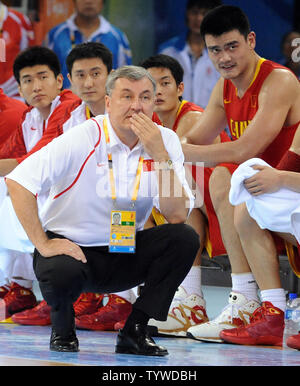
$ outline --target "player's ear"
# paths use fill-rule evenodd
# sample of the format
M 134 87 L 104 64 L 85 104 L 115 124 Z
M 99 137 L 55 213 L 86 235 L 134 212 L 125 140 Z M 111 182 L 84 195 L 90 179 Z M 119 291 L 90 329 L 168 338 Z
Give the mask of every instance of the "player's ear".
M 63 76 L 62 74 L 58 74 L 56 79 L 57 83 L 57 87 L 59 91 L 61 91 L 63 86 Z
M 256 46 L 256 35 L 254 31 L 252 31 L 248 34 L 247 41 L 251 49 L 254 50 Z
M 178 85 L 177 89 L 178 93 L 178 97 L 181 97 L 183 95 L 184 89 L 184 83 L 182 82 Z

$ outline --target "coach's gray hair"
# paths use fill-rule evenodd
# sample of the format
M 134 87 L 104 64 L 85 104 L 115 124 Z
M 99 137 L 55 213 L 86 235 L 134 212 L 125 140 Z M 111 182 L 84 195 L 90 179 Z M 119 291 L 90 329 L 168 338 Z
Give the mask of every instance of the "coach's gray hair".
M 116 70 L 111 72 L 108 77 L 106 83 L 106 95 L 111 96 L 112 91 L 115 87 L 115 83 L 119 78 L 123 78 L 131 80 L 135 80 L 137 81 L 142 79 L 146 77 L 147 78 L 151 81 L 152 85 L 153 85 L 154 93 L 156 92 L 156 82 L 148 71 L 142 67 L 138 66 L 128 65 L 129 66 L 124 66 L 119 68 Z

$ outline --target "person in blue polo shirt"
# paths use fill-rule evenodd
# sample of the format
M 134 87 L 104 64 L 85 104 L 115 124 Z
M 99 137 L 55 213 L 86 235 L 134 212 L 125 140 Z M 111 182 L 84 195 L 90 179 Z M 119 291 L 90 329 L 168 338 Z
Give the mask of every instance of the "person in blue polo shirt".
M 173 57 L 180 63 L 184 70 L 184 86 L 183 99 L 190 101 L 204 108 L 207 106 L 209 98 L 215 84 L 219 78 L 219 74 L 215 69 L 209 57 L 203 40 L 200 34 L 200 27 L 205 14 L 211 9 L 223 3 L 219 0 L 188 0 L 186 8 L 186 19 L 187 31 L 170 39 L 163 43 L 158 48 L 158 52 Z
M 113 55 L 113 68 L 115 69 L 124 65 L 130 65 L 132 62 L 132 56 L 129 42 L 125 33 L 107 21 L 101 14 L 105 0 L 74 0 L 75 13 L 64 22 L 56 26 L 49 31 L 46 40 L 46 45 L 56 53 L 60 61 L 62 68 L 62 72 L 64 79 L 63 88 L 70 88 L 70 83 L 67 77 L 66 57 L 74 46 L 77 44 L 89 41 L 100 42 L 110 49 Z

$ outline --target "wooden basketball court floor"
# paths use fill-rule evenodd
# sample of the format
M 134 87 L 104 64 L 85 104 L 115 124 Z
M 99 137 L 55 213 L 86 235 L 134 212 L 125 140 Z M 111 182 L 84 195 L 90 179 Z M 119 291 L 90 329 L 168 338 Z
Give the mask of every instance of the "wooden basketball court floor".
M 300 366 L 300 351 L 275 347 L 249 346 L 201 342 L 186 338 L 160 337 L 154 340 L 168 349 L 169 355 L 165 357 L 149 357 L 134 355 L 116 354 L 114 350 L 117 332 L 105 332 L 78 330 L 77 334 L 80 344 L 80 351 L 76 353 L 65 353 L 53 352 L 49 350 L 49 341 L 51 326 L 23 326 L 4 322 L 0 326 L 0 366 L 91 366 L 115 368 L 119 366 L 125 366 L 129 369 L 140 366 L 159 367 L 170 366 L 174 369 L 186 367 L 200 368 L 206 366 Z M 226 303 L 229 289 L 203 288 L 208 307 L 207 310 L 209 317 L 217 315 Z M 215 309 L 211 308 L 214 304 Z

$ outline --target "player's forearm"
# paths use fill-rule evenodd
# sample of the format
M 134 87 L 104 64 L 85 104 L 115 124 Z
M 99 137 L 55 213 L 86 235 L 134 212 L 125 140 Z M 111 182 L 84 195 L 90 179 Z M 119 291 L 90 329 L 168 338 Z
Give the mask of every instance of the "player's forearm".
M 286 188 L 300 193 L 300 173 L 296 172 L 282 171 L 280 171 L 281 175 L 281 182 L 282 188 Z
M 190 162 L 194 163 L 199 162 L 204 162 L 206 168 L 207 167 L 213 167 L 217 165 L 218 163 L 225 162 L 223 158 L 225 158 L 219 154 L 209 145 L 207 145 L 209 146 L 203 145 L 182 144 L 182 147 L 185 159 L 185 162 Z
M 9 194 L 10 195 L 15 212 L 28 237 L 38 250 L 42 253 L 43 245 L 49 240 L 43 229 L 41 223 L 39 219 L 38 211 L 38 207 L 36 197 L 28 190 L 21 185 L 7 177 L 6 182 Z
M 188 212 L 188 207 L 189 199 L 181 183 L 174 170 L 157 170 L 159 183 L 159 194 L 160 210 L 161 212 L 169 223 L 182 223 L 186 221 Z
M 247 155 L 243 153 L 243 150 L 238 148 L 235 143 L 231 142 L 227 142 L 225 143 L 218 143 L 210 145 L 202 145 L 182 144 L 182 147 L 185 159 L 185 162 L 204 162 L 205 167 L 213 167 L 221 163 L 233 163 L 240 164 L 248 159 Z

